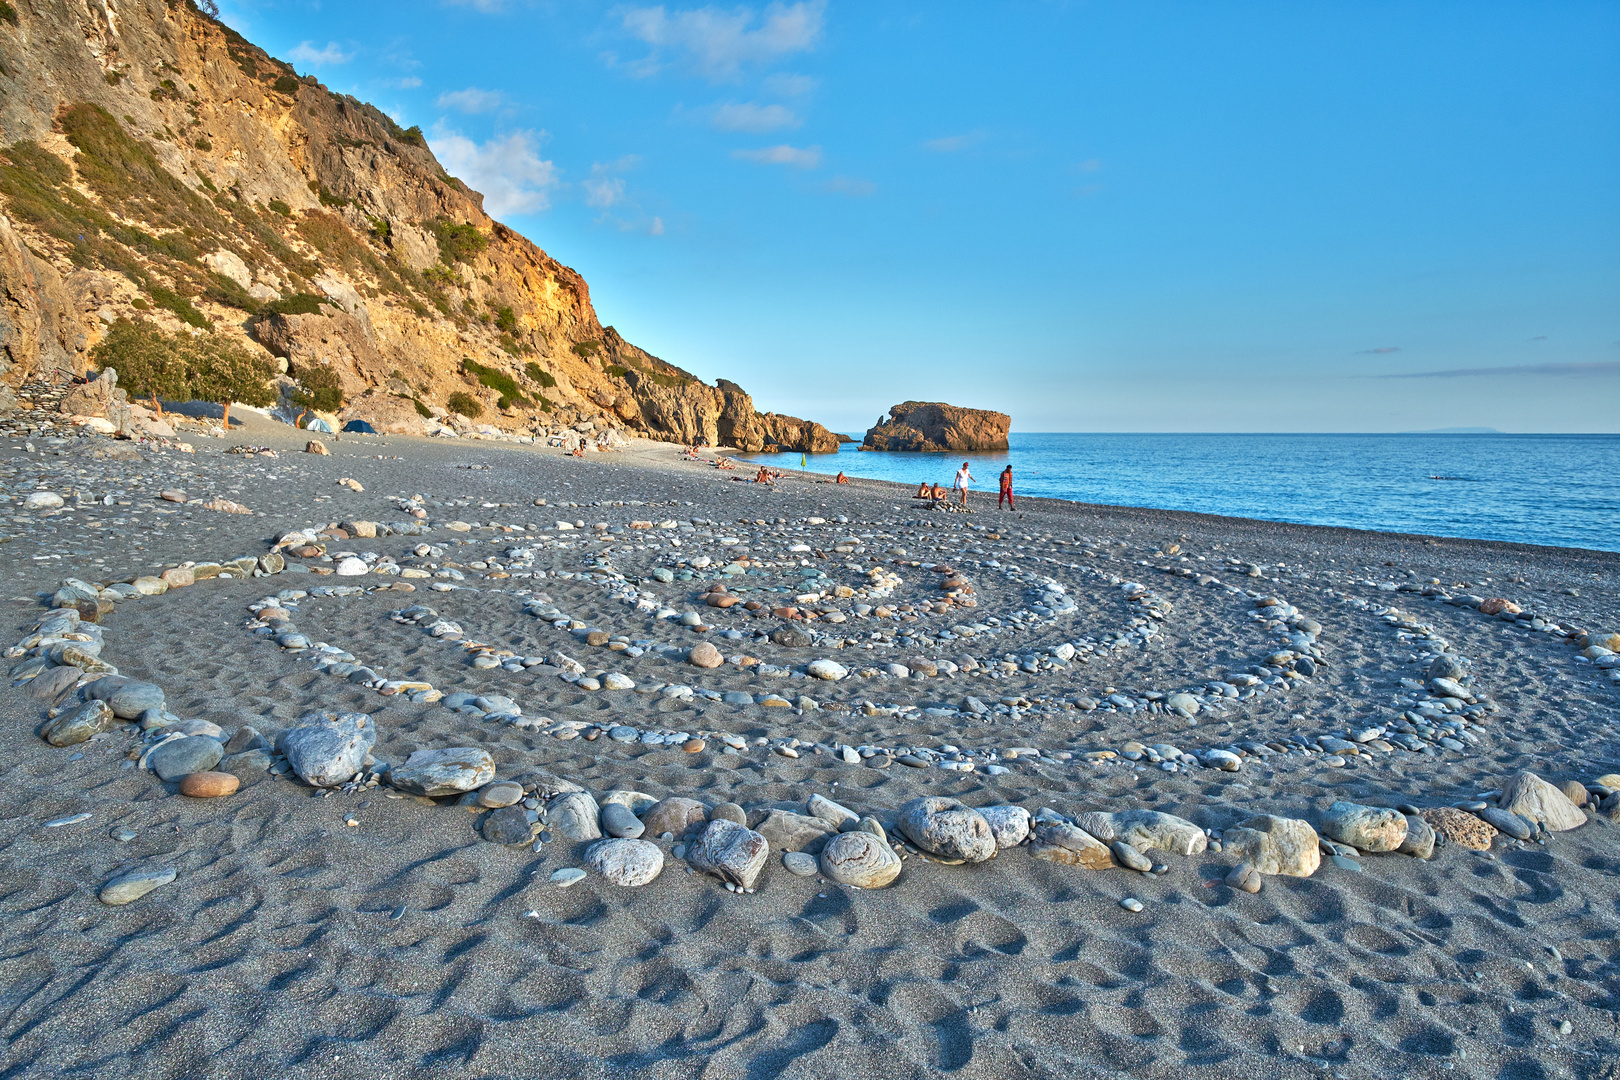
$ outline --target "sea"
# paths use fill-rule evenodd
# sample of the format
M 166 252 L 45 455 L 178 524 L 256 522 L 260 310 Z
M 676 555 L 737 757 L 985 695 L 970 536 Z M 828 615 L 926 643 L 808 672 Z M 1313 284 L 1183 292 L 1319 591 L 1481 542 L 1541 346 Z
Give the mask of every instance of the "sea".
M 955 454 L 864 452 L 847 443 L 839 453 L 804 456 L 806 471 L 887 480 L 912 485 L 937 482 L 947 489 L 964 459 L 974 477 L 972 501 L 993 506 L 1000 471 L 1012 465 L 1016 495 L 1048 497 L 1097 504 L 1191 511 L 1264 520 L 1614 551 L 1620 551 L 1620 435 L 1456 434 L 1111 434 L 1014 432 L 1007 452 Z M 799 469 L 801 454 L 758 454 L 749 459 L 783 469 Z

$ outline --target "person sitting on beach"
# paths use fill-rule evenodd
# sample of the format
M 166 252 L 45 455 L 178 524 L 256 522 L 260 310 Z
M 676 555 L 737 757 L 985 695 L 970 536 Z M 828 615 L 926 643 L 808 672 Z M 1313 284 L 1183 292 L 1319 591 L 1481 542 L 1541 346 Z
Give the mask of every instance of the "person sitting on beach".
M 925 481 L 921 483 L 917 492 L 913 497 L 917 499 L 924 499 L 932 497 L 928 482 Z
M 840 471 L 837 476 L 834 482 L 838 484 L 848 484 L 849 480 L 843 471 Z
M 728 470 L 736 468 L 729 458 L 719 457 L 714 463 L 718 469 Z
M 755 483 L 773 484 L 774 482 L 769 470 L 765 467 L 761 465 L 754 480 Z
M 936 481 L 932 486 L 931 493 L 931 497 L 936 503 L 948 500 L 948 494 Z

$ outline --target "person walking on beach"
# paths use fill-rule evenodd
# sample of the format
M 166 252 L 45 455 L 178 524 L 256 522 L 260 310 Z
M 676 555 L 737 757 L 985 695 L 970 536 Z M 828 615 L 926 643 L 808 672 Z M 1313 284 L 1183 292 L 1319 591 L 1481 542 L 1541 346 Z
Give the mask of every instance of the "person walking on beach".
M 998 509 L 1000 508 L 1003 500 L 1005 500 L 1008 510 L 1014 509 L 1013 499 L 1013 485 L 1012 466 L 1009 464 L 1000 475 L 1000 492 L 998 498 Z
M 968 484 L 974 480 L 969 470 L 969 463 L 965 461 L 956 475 L 954 487 L 960 492 L 960 505 L 965 507 Z

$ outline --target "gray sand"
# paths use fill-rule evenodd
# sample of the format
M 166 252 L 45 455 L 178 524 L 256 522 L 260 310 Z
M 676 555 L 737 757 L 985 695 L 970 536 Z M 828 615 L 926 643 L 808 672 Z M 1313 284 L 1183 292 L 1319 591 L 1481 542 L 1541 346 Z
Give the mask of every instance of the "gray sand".
M 119 605 L 105 620 L 105 657 L 125 674 L 160 683 L 177 715 L 275 734 L 312 708 L 370 713 L 380 762 L 432 747 L 484 746 L 502 779 L 737 802 L 757 820 L 820 793 L 890 824 L 899 805 L 925 793 L 1064 813 L 1151 807 L 1219 832 L 1258 812 L 1317 820 L 1334 800 L 1427 807 L 1471 799 L 1527 769 L 1557 784 L 1620 771 L 1618 683 L 1566 641 L 1421 594 L 1505 596 L 1567 628 L 1620 628 L 1620 556 L 1024 500 L 1019 512 L 929 513 L 895 485 L 789 477 L 768 490 L 651 443 L 582 459 L 492 443 L 345 436 L 318 458 L 288 429 L 252 417 L 228 439 L 193 438 L 196 454 L 142 449 L 139 461 L 91 457 L 98 439 L 31 454 L 0 438 L 0 464 L 114 504 L 43 515 L 13 503 L 0 560 L 10 642 L 25 636 L 65 576 L 108 582 L 187 561 L 263 554 L 285 530 L 352 520 L 401 521 L 400 497 L 427 495 L 428 523 L 472 522 L 472 531 L 329 541 L 328 552 L 374 553 L 464 575 L 454 592 L 376 590 L 400 577 L 292 575 L 207 582 Z M 1268 877 L 1256 896 L 1224 886 L 1230 856 L 1155 854 L 1163 875 L 1052 865 L 1014 847 L 982 865 L 951 866 L 911 856 L 894 886 L 867 892 L 788 874 L 774 851 L 755 894 L 732 893 L 671 855 L 652 884 L 622 889 L 593 874 L 567 890 L 548 883 L 554 869 L 582 865 L 585 846 L 556 837 L 539 852 L 482 841 L 478 811 L 369 791 L 323 794 L 290 777 L 266 777 L 221 800 L 189 799 L 128 759 L 143 743 L 133 727 L 58 749 L 36 736 L 44 703 L 12 688 L 0 693 L 3 1076 L 913 1076 L 1339 1076 L 1620 1077 L 1616 825 L 1597 812 L 1582 828 L 1478 853 L 1447 844 L 1431 860 L 1366 853 L 1358 873 L 1325 863 L 1311 878 Z M 1470 719 L 1462 748 L 1370 750 L 1337 768 L 1321 752 L 1249 753 L 1238 772 L 1083 757 L 1137 740 L 1192 751 L 1333 735 L 1399 715 L 1403 680 L 1424 678 L 1419 645 L 1381 612 L 1394 606 L 1470 659 L 1471 688 L 1496 711 Z M 735 537 L 769 573 L 728 579 L 790 604 L 807 568 L 857 588 L 880 566 L 904 578 L 886 605 L 938 597 L 929 563 L 948 563 L 971 578 L 975 609 L 817 625 L 819 643 L 792 649 L 753 636 L 783 620 L 699 606 L 706 579 L 660 583 L 647 575 L 678 557 L 735 558 Z M 297 600 L 297 629 L 392 678 L 514 698 L 531 724 L 505 723 L 353 684 L 254 633 L 247 605 L 279 590 L 335 585 L 374 591 Z M 595 648 L 524 610 L 535 595 L 592 628 L 682 649 L 734 627 L 720 649 L 795 671 L 824 656 L 855 670 L 920 658 L 1014 662 L 1013 673 L 816 681 Z M 1114 708 L 1106 697 L 1198 689 L 1281 648 L 1248 593 L 1276 593 L 1323 626 L 1317 673 L 1182 717 L 1160 707 Z M 468 649 L 388 616 L 427 603 L 481 644 L 629 675 L 639 690 L 582 690 L 550 667 L 475 670 Z M 1172 606 L 1155 637 L 1035 675 L 1017 665 L 1055 644 L 1127 630 L 1146 620 L 1110 577 L 1143 585 Z M 746 739 L 742 752 L 546 735 L 568 720 Z M 587 575 L 605 545 L 614 568 L 675 610 L 704 612 L 706 636 L 617 599 Z M 974 771 L 855 763 L 834 756 L 833 745 L 966 751 Z M 125 907 L 102 905 L 96 892 L 121 871 L 173 865 L 178 879 Z M 638 692 L 663 683 L 819 702 L 805 711 Z M 1028 574 L 1059 580 L 1075 610 L 1010 622 L 1037 601 Z M 489 577 L 488 559 L 520 545 L 534 549 L 530 568 L 581 577 Z M 196 501 L 220 493 L 256 511 L 234 516 L 156 499 L 178 485 Z M 995 618 L 993 631 L 939 641 L 940 629 Z M 630 522 L 713 520 L 689 531 L 628 529 Z M 277 448 L 276 459 L 222 453 L 243 442 Z M 1045 752 L 1031 761 L 983 754 L 1020 745 Z M 796 759 L 753 743 L 798 738 Z M 447 545 L 444 556 L 414 558 L 418 543 Z M 956 712 L 972 694 L 989 713 Z M 596 521 L 625 529 L 593 541 Z

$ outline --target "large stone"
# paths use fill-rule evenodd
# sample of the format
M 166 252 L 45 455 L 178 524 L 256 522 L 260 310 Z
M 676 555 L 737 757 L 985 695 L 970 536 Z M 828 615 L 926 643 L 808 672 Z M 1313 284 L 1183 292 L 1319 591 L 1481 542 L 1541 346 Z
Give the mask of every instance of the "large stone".
M 84 742 L 97 734 L 111 730 L 115 722 L 113 712 L 106 702 L 99 700 L 90 700 L 74 709 L 65 711 L 46 723 L 40 730 L 40 735 L 53 746 L 67 746 Z
M 1512 812 L 1493 806 L 1488 806 L 1478 814 L 1482 819 L 1497 830 L 1522 841 L 1531 839 L 1535 833 L 1535 828 L 1531 823 Z
M 1310 877 L 1320 866 L 1321 857 L 1319 837 L 1313 827 L 1306 821 L 1261 814 L 1247 820 L 1237 827 L 1226 829 L 1223 834 L 1223 853 L 1251 865 L 1261 874 Z
M 630 789 L 617 789 L 607 793 L 601 800 L 601 804 L 604 808 L 612 803 L 624 806 L 633 814 L 638 816 L 656 804 L 659 800 L 650 794 Z
M 645 827 L 642 821 L 626 806 L 620 803 L 609 802 L 602 805 L 600 813 L 600 827 L 609 837 L 624 838 L 640 838 L 644 833 Z
M 1012 805 L 999 805 L 979 808 L 979 812 L 990 825 L 998 849 L 1006 849 L 1020 845 L 1030 834 L 1030 814 L 1024 807 Z
M 1172 854 L 1188 856 L 1203 852 L 1207 846 L 1207 838 L 1203 830 L 1191 822 L 1172 815 L 1150 810 L 1132 810 L 1108 814 L 1115 840 L 1123 841 L 1139 852 L 1159 850 Z
M 667 832 L 678 838 L 684 835 L 688 830 L 701 825 L 707 821 L 707 808 L 701 802 L 683 797 L 673 796 L 660 801 L 640 816 L 648 834 L 657 837 Z
M 1436 834 L 1449 842 L 1470 850 L 1489 851 L 1497 830 L 1475 815 L 1452 807 L 1433 807 L 1421 811 L 1420 818 L 1431 827 Z
M 806 668 L 807 673 L 814 678 L 825 681 L 840 681 L 849 674 L 846 668 L 834 661 L 825 659 L 812 661 Z
M 307 783 L 317 787 L 333 787 L 347 782 L 359 772 L 376 739 L 375 727 L 369 715 L 358 713 L 342 713 L 329 719 L 319 714 L 307 714 L 300 725 L 285 733 L 281 741 L 281 747 L 295 773 Z
M 241 782 L 237 776 L 229 772 L 207 771 L 199 771 L 187 775 L 181 778 L 179 785 L 180 794 L 194 798 L 213 798 L 227 796 L 237 791 Z
M 161 886 L 173 882 L 178 874 L 174 867 L 138 869 L 116 876 L 105 884 L 99 892 L 99 898 L 105 905 L 120 906 L 133 902 Z
M 971 863 L 981 862 L 994 856 L 997 850 L 997 843 L 989 822 L 976 810 L 956 800 L 945 797 L 925 797 L 909 801 L 899 809 L 898 827 L 911 842 L 923 851 L 947 859 L 959 859 Z
M 724 661 L 724 657 L 716 646 L 707 641 L 703 641 L 692 647 L 687 658 L 689 663 L 697 667 L 707 669 L 718 668 Z
M 615 838 L 600 841 L 587 850 L 586 864 L 613 884 L 628 887 L 641 886 L 655 879 L 663 868 L 664 856 L 660 848 L 652 842 L 636 839 Z
M 832 832 L 853 826 L 859 819 L 859 815 L 845 807 L 818 794 L 814 794 L 807 800 L 806 809 L 808 815 L 824 821 Z
M 1430 825 L 1419 816 L 1407 815 L 1407 831 L 1405 837 L 1397 850 L 1401 853 L 1411 855 L 1426 860 L 1432 856 L 1435 843 L 1436 834 Z
M 1100 870 L 1112 866 L 1113 858 L 1109 847 L 1087 832 L 1066 822 L 1044 820 L 1036 822 L 1030 852 L 1033 857 L 1051 862 Z
M 169 741 L 151 751 L 147 759 L 149 768 L 164 781 L 176 781 L 189 774 L 212 770 L 220 761 L 223 756 L 223 746 L 219 741 L 208 736 L 192 735 Z
M 775 849 L 786 851 L 806 851 L 819 850 L 819 846 L 832 834 L 827 822 L 820 819 L 778 809 L 771 811 L 758 830 Z
M 122 676 L 106 676 L 81 688 L 81 695 L 87 699 L 94 698 L 107 701 L 116 716 L 122 719 L 137 719 L 149 709 L 163 709 L 165 705 L 164 691 L 155 684 L 132 679 Z
M 435 797 L 464 793 L 479 788 L 494 778 L 495 764 L 489 752 L 481 748 L 464 747 L 422 750 L 412 753 L 402 765 L 395 766 L 388 774 L 388 784 L 399 790 L 420 795 Z
M 480 830 L 485 840 L 496 844 L 511 845 L 526 843 L 533 834 L 533 827 L 523 807 L 514 805 L 495 809 L 483 820 Z
M 548 802 L 546 808 L 546 820 L 549 826 L 573 841 L 580 842 L 601 838 L 599 826 L 600 811 L 594 799 L 586 791 L 560 793 Z
M 746 889 L 753 888 L 768 858 L 770 846 L 764 835 L 723 819 L 709 822 L 698 839 L 687 847 L 686 860 L 694 869 L 712 874 Z
M 1366 852 L 1387 852 L 1397 850 L 1406 836 L 1407 824 L 1405 816 L 1393 809 L 1367 806 L 1344 801 L 1335 801 L 1323 817 L 1321 832 L 1331 838 Z
M 881 888 L 893 882 L 902 869 L 902 861 L 883 840 L 865 831 L 856 830 L 838 835 L 828 842 L 822 851 L 819 862 L 821 872 L 832 881 L 865 889 Z
M 888 418 L 880 418 L 878 424 L 867 431 L 862 446 L 866 450 L 927 452 L 962 451 L 1007 451 L 1010 417 L 1003 413 L 959 407 L 943 403 L 907 401 L 890 408 Z
M 1554 832 L 1571 830 L 1585 824 L 1587 820 L 1585 815 L 1571 799 L 1555 786 L 1531 772 L 1522 772 L 1515 776 L 1503 787 L 1499 801 L 1500 807 L 1531 822 L 1544 824 L 1547 830 Z

